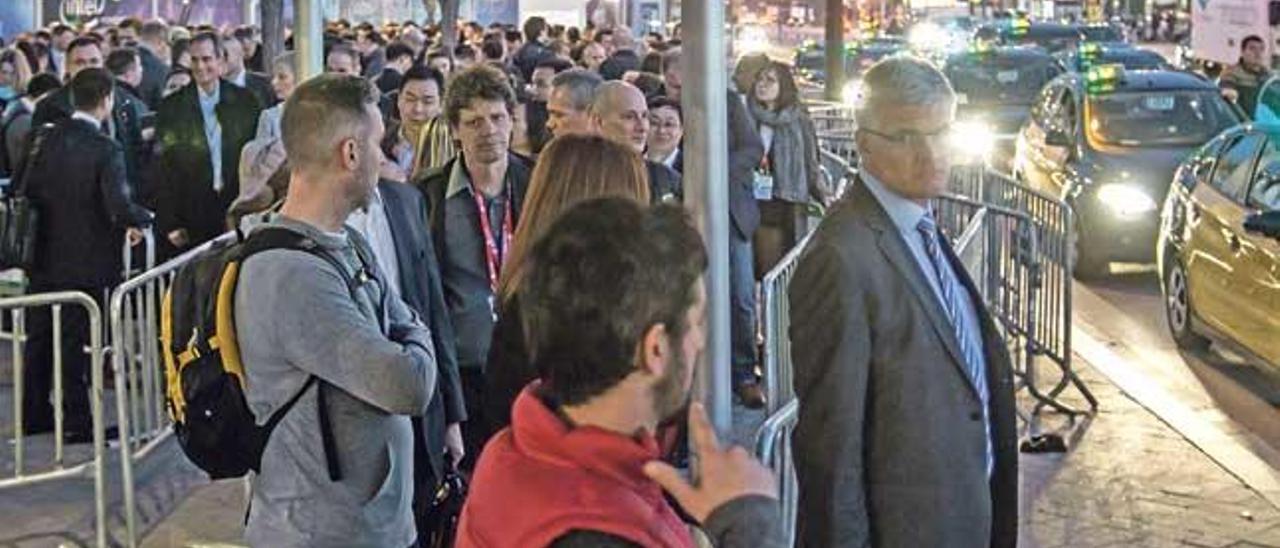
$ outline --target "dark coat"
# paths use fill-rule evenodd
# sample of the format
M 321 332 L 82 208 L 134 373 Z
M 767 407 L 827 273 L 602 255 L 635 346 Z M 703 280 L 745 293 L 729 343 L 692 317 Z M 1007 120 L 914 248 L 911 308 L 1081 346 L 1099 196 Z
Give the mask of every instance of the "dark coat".
M 143 227 L 151 224 L 152 214 L 134 202 L 125 179 L 123 148 L 92 123 L 68 118 L 42 131 L 46 134 L 31 141 L 40 143 L 38 150 L 28 149 L 29 161 L 19 166 L 16 177 L 27 177 L 26 193 L 40 213 L 37 235 L 35 268 L 30 273 L 33 284 L 42 287 L 89 288 L 109 287 L 119 282 L 122 272 L 122 249 L 126 227 Z
M 142 136 L 142 114 L 148 110 L 135 96 L 117 84 L 112 116 L 116 140 L 123 148 L 127 180 L 135 192 L 139 192 L 141 187 L 140 179 L 147 151 Z M 32 127 L 36 128 L 70 118 L 74 111 L 71 103 L 69 86 L 63 86 L 38 102 L 32 120 Z
M 386 94 L 399 90 L 403 77 L 401 73 L 394 69 L 390 68 L 384 68 L 376 79 L 375 84 L 382 94 Z
M 754 196 L 754 185 L 753 171 L 760 163 L 764 155 L 764 146 L 745 106 L 733 91 L 728 91 L 726 99 L 728 127 L 729 193 L 730 216 L 733 224 L 743 239 L 751 240 L 760 222 L 760 215 L 758 205 Z
M 495 325 L 485 368 L 486 373 L 483 401 L 483 419 L 481 423 L 485 429 L 485 439 L 490 438 L 500 430 L 510 425 L 512 406 L 520 392 L 531 382 L 539 378 L 539 373 L 529 358 L 523 334 L 519 322 L 519 300 L 515 295 L 502 301 L 498 321 Z
M 254 137 L 261 107 L 251 93 L 223 80 L 220 84 L 220 101 L 216 109 L 222 132 L 222 173 L 224 185 L 219 193 L 213 190 L 213 171 L 209 161 L 209 146 L 206 138 L 196 84 L 191 84 L 163 100 L 157 112 L 156 133 L 160 149 L 159 170 L 162 180 L 158 182 L 158 224 L 162 235 L 178 229 L 187 229 L 192 247 L 226 232 L 226 211 L 239 192 L 239 159 L 243 145 Z
M 673 169 L 659 162 L 646 160 L 645 165 L 648 177 L 651 202 L 655 204 L 670 200 L 678 202 L 683 201 L 683 192 L 681 174 Z
M 545 46 L 538 42 L 534 41 L 530 41 L 523 44 L 514 54 L 511 59 L 512 64 L 519 72 L 525 82 L 531 81 L 532 74 L 538 63 L 544 60 L 554 57 L 554 53 Z
M 423 417 L 415 418 L 415 452 L 421 453 L 416 462 L 428 462 L 430 466 L 415 469 L 419 486 L 433 486 L 443 477 L 443 457 L 445 429 L 448 424 L 463 422 L 467 419 L 456 356 L 453 328 L 444 299 L 440 269 L 428 227 L 426 201 L 414 186 L 384 180 L 377 185 L 382 196 L 396 251 L 402 300 L 415 311 L 431 331 L 437 367 L 437 389 Z M 434 494 L 432 489 L 422 495 Z
M 271 83 L 271 78 L 264 74 L 252 72 L 246 72 L 245 79 L 245 89 L 251 92 L 261 108 L 265 109 L 275 105 L 279 102 L 274 89 Z
M 982 403 L 967 373 L 953 328 L 905 240 L 872 193 L 859 181 L 822 222 L 798 265 L 789 293 L 795 392 L 800 404 L 793 440 L 799 489 L 797 546 L 830 547 L 860 546 L 1013 547 L 1017 538 L 1018 484 L 1017 436 L 1012 365 L 1004 343 L 962 265 L 944 244 L 956 274 L 975 304 L 982 330 L 990 395 L 988 410 L 995 459 L 993 475 L 988 479 Z
M 140 97 L 150 110 L 156 110 L 162 98 L 165 81 L 170 70 L 168 64 L 145 47 L 138 48 L 143 70 L 142 82 L 138 87 L 138 92 Z
M 427 199 L 431 232 L 433 237 L 438 258 L 444 262 L 446 245 L 443 206 L 450 176 L 456 162 L 463 161 L 460 153 L 451 160 L 438 168 L 427 171 L 416 184 L 423 192 Z M 512 210 L 515 217 L 515 224 L 518 225 L 519 219 L 532 170 L 532 163 L 523 157 L 509 152 L 508 157 L 508 176 L 513 185 L 512 193 L 513 199 Z

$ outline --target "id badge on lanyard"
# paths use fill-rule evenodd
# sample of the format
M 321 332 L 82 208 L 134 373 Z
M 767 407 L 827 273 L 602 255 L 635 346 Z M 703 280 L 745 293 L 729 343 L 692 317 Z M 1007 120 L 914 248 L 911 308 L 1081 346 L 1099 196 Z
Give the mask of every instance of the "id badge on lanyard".
M 509 186 L 504 201 L 504 210 L 500 236 L 494 234 L 489 215 L 489 211 L 481 192 L 473 186 L 472 193 L 475 200 L 484 244 L 486 268 L 491 289 L 491 293 L 488 298 L 488 303 L 492 319 L 496 323 L 498 318 L 496 297 L 501 269 L 511 245 L 512 236 L 514 231 L 511 201 Z M 501 249 L 499 249 L 498 237 L 501 237 Z
M 753 171 L 753 193 L 756 200 L 766 201 L 773 199 L 774 178 L 769 165 L 767 156 L 761 163 L 760 167 Z

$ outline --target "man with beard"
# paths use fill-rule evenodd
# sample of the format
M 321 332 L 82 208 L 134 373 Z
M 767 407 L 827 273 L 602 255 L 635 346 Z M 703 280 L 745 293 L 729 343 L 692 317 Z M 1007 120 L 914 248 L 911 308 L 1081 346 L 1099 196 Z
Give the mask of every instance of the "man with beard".
M 527 386 L 513 405 L 512 424 L 490 440 L 476 469 L 459 528 L 459 547 L 585 546 L 602 547 L 641 546 L 693 547 L 693 535 L 661 493 L 664 487 L 707 532 L 714 546 L 781 546 L 774 480 L 770 472 L 739 448 L 722 450 L 700 404 L 692 407 L 689 422 L 700 472 L 698 488 L 690 485 L 670 466 L 659 462 L 658 425 L 679 415 L 689 402 L 694 370 L 705 345 L 706 301 L 702 278 L 708 262 L 702 240 L 688 215 L 676 206 L 660 205 L 651 209 L 623 197 L 588 201 L 566 212 L 534 246 L 518 294 L 530 358 L 543 377 Z
M 459 154 L 439 168 L 428 171 L 419 183 L 427 199 L 431 232 L 442 271 L 446 301 L 455 331 L 458 363 L 468 419 L 479 419 L 485 383 L 483 373 L 497 310 L 494 296 L 502 267 L 515 232 L 531 172 L 530 163 L 509 151 L 516 97 L 502 71 L 481 64 L 455 73 L 445 93 L 444 115 L 454 139 L 459 143 Z M 463 424 L 466 459 L 461 466 L 468 470 L 484 441 L 484 428 Z
M 244 262 L 234 300 L 237 333 L 247 377 L 246 401 L 254 415 L 265 420 L 285 408 L 263 451 L 259 472 L 253 475 L 252 495 L 245 536 L 250 546 L 294 547 L 414 546 L 417 538 L 411 507 L 414 475 L 414 436 L 410 417 L 423 414 L 436 388 L 437 370 L 431 332 L 393 291 L 389 273 L 383 272 L 367 240 L 343 224 L 355 210 L 369 207 L 382 157 L 379 145 L 384 129 L 376 104 L 377 92 L 370 82 L 355 76 L 321 75 L 299 85 L 289 99 L 282 118 L 282 137 L 292 171 L 287 196 L 279 214 L 250 234 L 247 245 L 284 234 L 300 242 L 296 247 L 263 249 Z

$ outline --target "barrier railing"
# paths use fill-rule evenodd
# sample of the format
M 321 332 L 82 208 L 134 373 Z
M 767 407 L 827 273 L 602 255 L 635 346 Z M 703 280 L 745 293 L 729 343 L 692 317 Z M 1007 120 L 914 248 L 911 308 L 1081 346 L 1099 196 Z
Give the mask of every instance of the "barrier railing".
M 52 480 L 94 474 L 96 544 L 100 547 L 106 547 L 106 510 L 105 477 L 103 471 L 106 448 L 103 404 L 104 382 L 104 353 L 101 309 L 92 296 L 80 291 L 62 291 L 0 298 L 0 312 L 9 311 L 12 321 L 11 342 L 12 346 L 14 395 L 14 422 L 12 435 L 13 457 L 13 476 L 0 478 L 0 489 L 24 486 Z M 48 397 L 43 394 L 25 395 L 30 335 L 27 331 L 26 312 L 45 307 L 49 308 L 51 327 L 52 387 L 54 422 L 51 462 L 48 469 L 32 472 L 27 471 L 27 436 L 24 431 L 24 400 L 29 397 Z M 63 370 L 65 366 L 62 346 L 64 321 L 63 308 L 67 305 L 82 309 L 87 316 L 88 347 L 83 350 L 89 355 L 89 404 L 92 427 L 92 460 L 72 464 L 65 462 Z
M 798 508 L 799 488 L 794 465 L 791 437 L 796 421 L 799 409 L 799 401 L 793 399 L 769 416 L 756 432 L 754 450 L 758 459 L 772 470 L 778 482 L 778 496 L 782 512 L 784 546 L 792 546 L 795 542 L 795 527 Z
M 165 397 L 165 384 L 160 343 L 160 305 L 178 270 L 205 251 L 235 237 L 233 233 L 227 233 L 126 281 L 112 293 L 109 305 L 109 317 L 112 339 L 112 362 L 115 370 L 118 423 L 122 438 L 120 453 L 127 544 L 134 547 L 137 539 L 137 522 L 134 487 L 133 464 L 135 460 L 143 458 L 163 442 L 171 432 Z

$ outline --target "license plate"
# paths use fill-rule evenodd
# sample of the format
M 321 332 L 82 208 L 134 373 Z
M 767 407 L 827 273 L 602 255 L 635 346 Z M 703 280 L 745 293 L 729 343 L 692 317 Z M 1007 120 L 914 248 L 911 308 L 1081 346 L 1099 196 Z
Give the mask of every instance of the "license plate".
M 1143 104 L 1146 109 L 1151 110 L 1163 111 L 1172 110 L 1175 104 L 1175 98 L 1172 96 L 1148 96 L 1143 99 Z
M 996 77 L 998 82 L 1002 84 L 1011 84 L 1017 82 L 1018 78 L 1018 70 L 1006 70 L 997 72 Z

